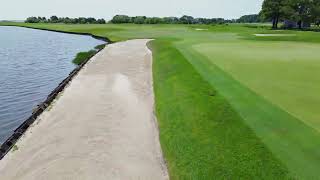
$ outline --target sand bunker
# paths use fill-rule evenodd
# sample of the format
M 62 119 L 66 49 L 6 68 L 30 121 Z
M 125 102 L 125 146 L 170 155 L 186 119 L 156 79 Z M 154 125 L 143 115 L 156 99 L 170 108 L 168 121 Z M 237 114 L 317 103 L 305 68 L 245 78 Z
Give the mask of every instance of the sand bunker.
M 12 151 L 0 162 L 0 180 L 25 180 L 44 179 L 48 180 L 67 179 L 157 179 L 168 179 L 167 170 L 162 156 L 155 117 L 153 112 L 154 108 L 154 101 L 152 83 L 152 55 L 146 45 L 149 40 L 140 39 L 128 41 L 109 45 L 94 57 L 88 63 L 73 80 L 53 106 L 51 110 L 43 113 L 36 122 L 34 127 L 30 128 L 24 136 L 17 144 L 18 150 Z
M 254 34 L 255 36 L 260 37 L 285 37 L 292 36 L 296 36 L 296 34 Z
M 194 30 L 198 31 L 207 31 L 209 29 L 205 29 L 198 28 Z

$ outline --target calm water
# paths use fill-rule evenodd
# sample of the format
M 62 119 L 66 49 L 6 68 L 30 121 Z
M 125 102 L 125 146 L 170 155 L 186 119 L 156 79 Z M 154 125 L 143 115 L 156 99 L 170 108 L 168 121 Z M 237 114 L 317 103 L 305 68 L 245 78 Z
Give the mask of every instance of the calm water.
M 99 44 L 104 43 L 89 36 L 74 35 L 37 30 L 14 27 L 0 27 L 0 143 L 3 143 L 24 120 L 31 115 L 32 110 L 36 105 L 45 100 L 47 96 L 75 67 L 71 61 L 79 51 L 87 51 Z

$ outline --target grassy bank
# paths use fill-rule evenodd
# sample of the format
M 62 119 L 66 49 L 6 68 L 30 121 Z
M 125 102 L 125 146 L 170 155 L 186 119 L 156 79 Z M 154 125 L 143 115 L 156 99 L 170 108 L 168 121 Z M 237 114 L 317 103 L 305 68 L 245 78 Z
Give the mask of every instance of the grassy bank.
M 10 23 L 10 25 L 24 26 L 79 33 L 89 33 L 116 41 L 139 38 L 151 38 L 155 39 L 151 45 L 154 55 L 154 77 L 157 112 L 160 128 L 161 142 L 172 179 L 212 179 L 210 177 L 232 179 L 236 178 L 251 179 L 261 178 L 284 179 L 289 175 L 301 179 L 313 179 L 319 177 L 320 155 L 318 148 L 320 144 L 320 124 L 317 110 L 320 105 L 319 95 L 320 65 L 317 59 L 320 40 L 319 33 L 313 32 L 291 31 L 270 31 L 267 26 L 253 25 L 218 25 L 214 26 L 200 25 L 135 25 L 131 24 L 119 25 L 83 25 Z M 270 36 L 258 37 L 254 34 L 294 34 L 290 36 Z
M 96 46 L 94 50 L 92 50 L 85 52 L 79 52 L 73 60 L 72 62 L 77 65 L 79 65 L 90 59 L 92 57 L 99 51 L 103 49 L 106 45 L 107 44 L 103 44 Z
M 72 62 L 77 65 L 79 65 L 86 61 L 94 55 L 95 55 L 97 51 L 93 50 L 89 50 L 91 51 L 83 52 L 79 52 L 76 56 L 74 60 Z

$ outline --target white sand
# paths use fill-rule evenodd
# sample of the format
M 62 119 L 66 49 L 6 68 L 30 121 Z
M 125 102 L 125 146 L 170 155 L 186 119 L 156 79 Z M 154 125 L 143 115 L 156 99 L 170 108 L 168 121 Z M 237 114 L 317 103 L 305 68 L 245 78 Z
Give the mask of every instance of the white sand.
M 296 34 L 254 34 L 255 36 L 262 37 L 285 37 L 292 36 L 296 36 Z
M 197 28 L 194 30 L 199 31 L 207 31 L 209 29 L 205 29 Z
M 42 114 L 33 127 L 29 129 L 22 139 L 17 144 L 18 150 L 9 153 L 0 163 L 0 180 L 58 180 L 62 179 L 71 180 L 139 179 L 168 179 L 167 170 L 163 158 L 159 142 L 157 126 L 154 114 L 154 101 L 152 83 L 152 55 L 145 45 L 150 40 L 132 40 L 109 45 L 92 59 L 66 89 L 61 96 L 55 103 L 52 109 Z

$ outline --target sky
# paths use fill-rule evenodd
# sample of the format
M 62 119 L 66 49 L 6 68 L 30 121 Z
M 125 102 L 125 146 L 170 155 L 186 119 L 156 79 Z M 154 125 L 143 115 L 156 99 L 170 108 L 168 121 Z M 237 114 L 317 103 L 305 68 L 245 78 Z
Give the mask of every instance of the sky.
M 0 20 L 23 20 L 30 16 L 40 16 L 49 17 L 53 15 L 56 15 L 60 17 L 87 17 L 104 18 L 109 21 L 114 15 L 121 14 L 125 14 L 131 16 L 136 16 L 143 15 L 153 17 L 175 16 L 179 17 L 183 15 L 190 15 L 196 17 L 216 18 L 219 17 L 227 19 L 239 18 L 241 15 L 254 14 L 259 12 L 261 8 L 262 0 L 0 0 Z

